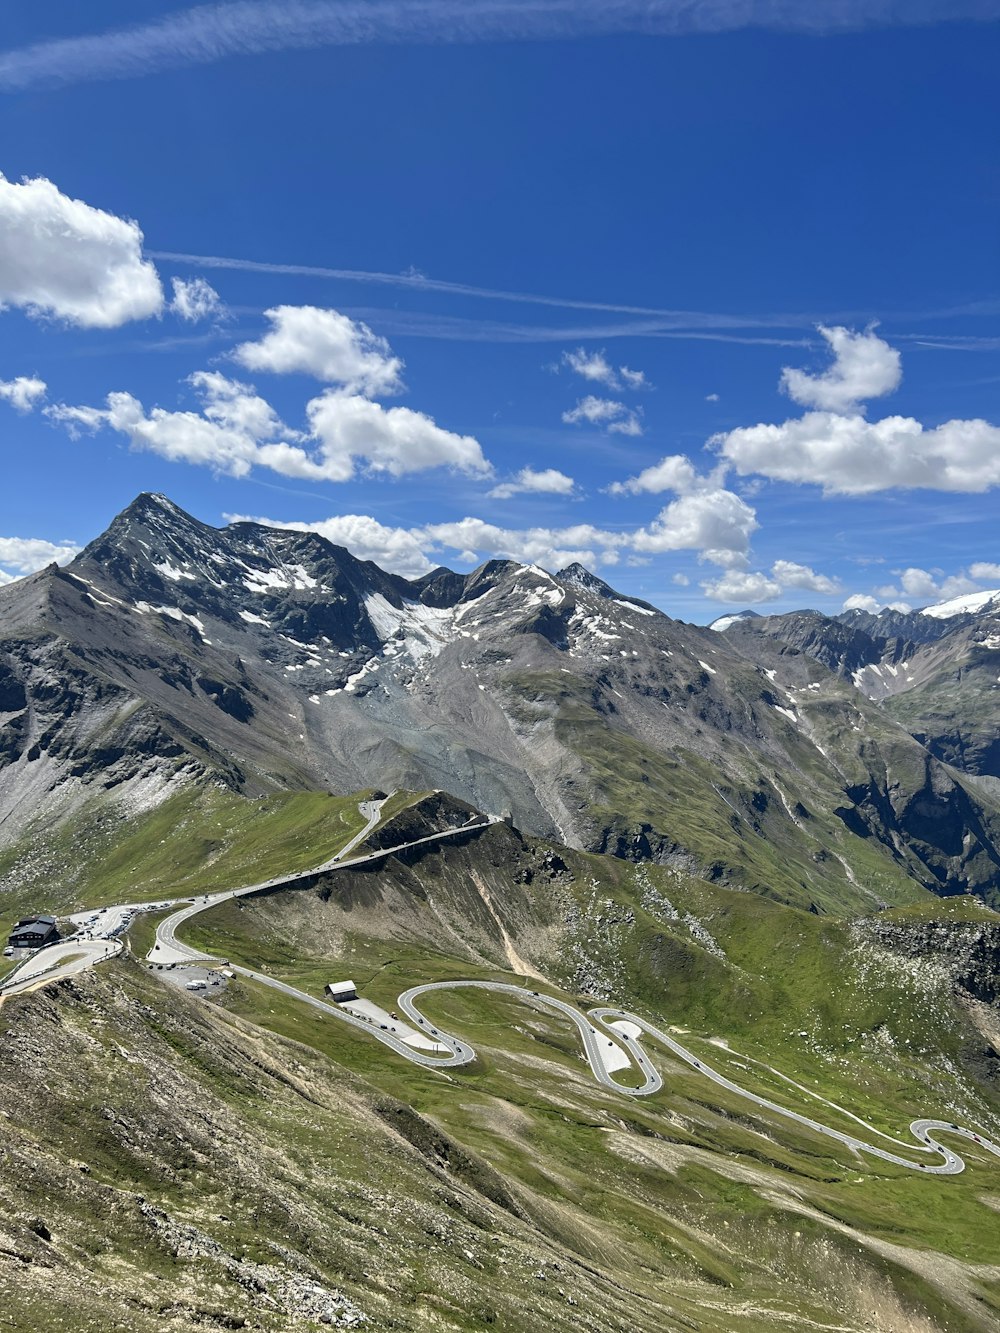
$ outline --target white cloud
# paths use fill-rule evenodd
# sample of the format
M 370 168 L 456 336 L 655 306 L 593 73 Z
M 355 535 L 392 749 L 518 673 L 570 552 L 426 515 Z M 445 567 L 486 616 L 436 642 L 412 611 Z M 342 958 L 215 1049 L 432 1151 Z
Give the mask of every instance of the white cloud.
M 43 539 L 11 537 L 0 537 L 0 584 L 10 582 L 17 577 L 34 572 L 53 562 L 63 564 L 74 558 L 80 548 L 67 542 L 55 543 Z
M 108 424 L 108 411 L 104 409 L 81 405 L 54 404 L 44 409 L 44 416 L 64 427 L 71 438 L 77 439 L 82 432 L 92 433 Z
M 564 352 L 561 363 L 583 378 L 593 383 L 600 384 L 611 390 L 619 390 L 623 388 L 634 391 L 651 387 L 643 371 L 632 369 L 622 364 L 616 369 L 608 360 L 604 350 L 589 352 L 582 347 L 574 350 Z
M 609 493 L 617 495 L 648 493 L 657 494 L 667 491 L 684 493 L 696 488 L 700 480 L 689 458 L 684 455 L 670 455 L 623 482 L 612 483 L 608 488 Z
M 1000 428 L 984 420 L 951 420 L 928 430 L 915 419 L 895 416 L 869 423 L 862 415 L 845 416 L 836 413 L 814 412 L 778 425 L 763 424 L 737 429 L 714 437 L 712 443 L 741 475 L 758 474 L 780 481 L 820 484 L 827 493 L 862 494 L 891 489 L 933 489 L 956 492 L 982 492 L 1000 484 Z
M 744 606 L 773 600 L 780 596 L 782 591 L 780 584 L 760 572 L 748 572 L 736 570 L 729 570 L 717 580 L 702 583 L 701 587 L 706 596 L 717 601 L 737 604 Z
M 431 549 L 448 549 L 459 553 L 459 558 L 471 563 L 473 559 L 493 556 L 513 559 L 525 563 L 534 563 L 554 570 L 577 561 L 588 566 L 617 563 L 619 548 L 629 542 L 627 537 L 584 524 L 557 529 L 542 528 L 506 529 L 477 518 L 467 517 L 455 522 L 432 524 L 416 531 Z
M 880 604 L 873 596 L 865 594 L 853 594 L 843 602 L 843 611 L 858 610 L 866 611 L 876 615 L 880 609 Z
M 687 575 L 678 572 L 672 575 L 671 581 L 678 586 L 689 586 L 690 580 Z
M 981 581 L 992 582 L 1000 580 L 1000 564 L 989 562 L 976 562 L 969 566 L 969 573 L 972 578 Z
M 705 401 L 712 403 L 718 402 L 720 399 L 720 395 L 716 391 L 705 396 Z
M 586 380 L 604 385 L 609 388 L 616 389 L 620 387 L 619 379 L 613 367 L 608 361 L 604 352 L 588 352 L 581 347 L 575 350 L 563 352 L 562 363 Z
M 232 353 L 235 360 L 247 369 L 279 374 L 302 373 L 370 398 L 400 392 L 403 362 L 392 354 L 388 343 L 364 324 L 356 322 L 335 310 L 308 306 L 282 305 L 264 312 L 272 327 L 259 341 L 241 344 Z
M 604 424 L 621 416 L 628 410 L 624 404 L 615 400 L 603 399 L 591 394 L 576 403 L 575 407 L 562 412 L 562 421 L 567 424 L 580 424 L 585 422 L 591 424 Z
M 26 413 L 32 411 L 35 406 L 47 393 L 47 384 L 36 376 L 28 377 L 20 376 L 10 381 L 0 381 L 0 399 L 8 402 L 17 412 Z
M 872 329 L 858 333 L 843 327 L 818 327 L 834 355 L 833 365 L 820 375 L 813 375 L 798 369 L 787 367 L 782 370 L 781 388 L 796 402 L 804 406 L 834 412 L 853 412 L 861 402 L 890 393 L 898 387 L 901 377 L 901 361 L 899 352 L 877 336 Z
M 518 472 L 513 480 L 500 484 L 488 493 L 490 498 L 505 499 L 521 493 L 544 493 L 568 496 L 574 494 L 575 484 L 574 479 L 559 471 L 551 468 L 538 471 L 526 466 Z
M 623 365 L 619 367 L 620 377 L 626 388 L 633 390 L 645 389 L 650 387 L 649 383 L 643 371 L 630 369 L 629 367 Z
M 137 224 L 64 195 L 51 181 L 41 178 L 10 182 L 0 173 L 0 303 L 20 307 L 33 317 L 53 317 L 82 327 L 109 328 L 161 314 L 164 294 L 154 265 L 142 257 L 143 234 Z
M 141 77 L 163 69 L 206 64 L 251 53 L 332 46 L 516 41 L 520 42 L 630 34 L 644 38 L 740 31 L 748 28 L 797 33 L 818 33 L 926 25 L 936 21 L 993 18 L 992 8 L 979 0 L 929 0 L 919 5 L 901 6 L 894 0 L 828 0 L 806 5 L 770 0 L 692 5 L 689 0 L 576 0 L 572 5 L 546 0 L 527 5 L 521 0 L 498 0 L 476 9 L 442 0 L 416 5 L 389 0 L 376 6 L 350 6 L 335 0 L 315 0 L 278 7 L 263 0 L 244 0 L 229 4 L 202 4 L 99 33 L 44 40 L 0 54 L 0 90 L 9 91 L 87 81 Z
M 107 427 L 126 435 L 133 449 L 153 452 L 169 460 L 206 466 L 235 477 L 244 477 L 257 465 L 287 476 L 314 481 L 343 482 L 353 477 L 359 464 L 374 472 L 387 472 L 395 476 L 443 466 L 471 475 L 486 476 L 493 472 L 474 437 L 456 435 L 437 426 L 430 417 L 406 408 L 385 409 L 363 397 L 329 391 L 307 404 L 310 434 L 289 428 L 252 386 L 215 372 L 198 372 L 187 380 L 201 400 L 201 411 L 170 411 L 155 406 L 148 414 L 140 401 L 128 393 L 109 393 L 104 408 L 58 405 L 46 409 L 46 414 L 74 435 Z
M 404 528 L 389 527 L 366 515 L 339 515 L 313 523 L 297 522 L 283 522 L 265 518 L 226 514 L 227 521 L 234 522 L 250 521 L 269 526 L 318 533 L 335 544 L 345 547 L 359 559 L 374 561 L 388 571 L 410 578 L 418 578 L 434 569 L 434 563 L 428 559 L 416 534 Z
M 372 471 L 389 473 L 394 476 L 440 467 L 449 467 L 466 475 L 489 476 L 493 467 L 483 456 L 480 445 L 473 437 L 450 432 L 438 426 L 425 414 L 403 407 L 386 408 L 363 397 L 331 390 L 312 400 L 306 408 L 313 435 L 319 442 L 324 467 L 335 481 L 353 476 L 356 459 L 362 462 Z
M 651 526 L 631 531 L 609 531 L 586 523 L 560 527 L 507 528 L 474 516 L 407 529 L 386 527 L 370 516 L 345 515 L 314 523 L 272 524 L 317 532 L 390 569 L 413 577 L 425 572 L 434 565 L 454 560 L 470 566 L 492 557 L 507 558 L 556 570 L 576 561 L 590 567 L 616 565 L 625 559 L 629 565 L 645 565 L 653 554 L 693 548 L 701 558 L 729 568 L 745 564 L 749 533 L 757 526 L 753 513 L 732 494 L 708 492 L 682 498 L 663 510 Z M 678 573 L 673 581 L 680 586 L 688 586 L 688 576 Z
M 609 432 L 637 436 L 643 433 L 639 415 L 639 409 L 631 409 L 619 401 L 588 395 L 577 402 L 575 407 L 563 412 L 562 421 L 567 424 L 588 424 L 602 426 Z
M 640 419 L 640 409 L 628 411 L 623 418 L 612 421 L 607 427 L 609 433 L 625 435 L 631 437 L 637 437 L 643 435 L 643 429 Z
M 888 585 L 875 589 L 875 594 L 888 604 L 904 598 L 910 598 L 927 602 L 931 600 L 945 600 L 977 590 L 977 584 L 969 577 L 961 573 L 940 579 L 933 573 L 917 567 L 910 567 L 897 572 L 899 579 L 899 587 Z
M 173 298 L 170 304 L 171 311 L 186 322 L 194 323 L 207 319 L 218 318 L 224 314 L 226 308 L 214 288 L 204 278 L 183 279 L 175 277 L 172 280 Z
M 663 509 L 649 526 L 641 528 L 632 534 L 629 543 L 636 551 L 653 554 L 687 549 L 698 550 L 702 559 L 727 567 L 745 565 L 748 558 L 750 539 L 758 527 L 755 511 L 734 493 L 721 489 L 707 489 L 679 497 Z
M 771 575 L 785 588 L 798 588 L 826 595 L 833 595 L 841 591 L 841 586 L 837 580 L 815 572 L 810 567 L 785 560 L 777 560 L 772 564 Z

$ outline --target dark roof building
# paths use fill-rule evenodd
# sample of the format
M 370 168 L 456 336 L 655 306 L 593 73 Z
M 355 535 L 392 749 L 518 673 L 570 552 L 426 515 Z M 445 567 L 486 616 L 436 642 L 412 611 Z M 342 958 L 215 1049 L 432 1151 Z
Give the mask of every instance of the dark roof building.
M 59 938 L 55 918 L 50 915 L 40 915 L 35 917 L 20 920 L 9 937 L 8 946 L 16 948 L 37 948 L 50 943 Z

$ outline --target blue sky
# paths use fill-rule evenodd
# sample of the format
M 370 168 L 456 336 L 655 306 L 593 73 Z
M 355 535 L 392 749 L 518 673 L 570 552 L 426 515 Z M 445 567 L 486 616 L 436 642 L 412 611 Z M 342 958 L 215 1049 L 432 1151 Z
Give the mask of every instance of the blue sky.
M 0 581 L 73 553 L 141 490 L 160 490 L 210 524 L 237 515 L 307 525 L 403 573 L 509 555 L 552 568 L 578 557 L 615 585 L 683 619 L 705 621 L 731 610 L 925 603 L 1000 581 L 996 486 L 1000 485 L 1000 104 L 996 96 L 1000 0 L 918 0 L 901 26 L 889 0 L 680 4 L 680 0 L 502 0 L 485 11 L 449 0 L 183 5 L 103 1 L 9 14 L 0 61 L 0 337 Z

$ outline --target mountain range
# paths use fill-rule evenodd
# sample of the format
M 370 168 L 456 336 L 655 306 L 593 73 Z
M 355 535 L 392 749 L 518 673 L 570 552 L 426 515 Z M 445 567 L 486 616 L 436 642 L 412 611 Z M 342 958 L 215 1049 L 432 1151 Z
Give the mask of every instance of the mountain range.
M 199 522 L 162 496 L 143 494 L 65 568 L 52 566 L 0 590 L 0 863 L 16 867 L 54 824 L 78 830 L 157 806 L 185 791 L 219 787 L 248 798 L 284 790 L 444 789 L 482 809 L 510 813 L 515 826 L 573 847 L 670 865 L 818 911 L 863 911 L 940 894 L 970 893 L 1000 903 L 1000 745 L 991 712 L 1000 668 L 1000 602 L 991 595 L 951 613 L 745 616 L 708 629 L 673 620 L 649 604 L 621 594 L 578 564 L 556 572 L 497 559 L 464 576 L 442 568 L 411 582 L 310 533 L 240 522 L 219 530 Z

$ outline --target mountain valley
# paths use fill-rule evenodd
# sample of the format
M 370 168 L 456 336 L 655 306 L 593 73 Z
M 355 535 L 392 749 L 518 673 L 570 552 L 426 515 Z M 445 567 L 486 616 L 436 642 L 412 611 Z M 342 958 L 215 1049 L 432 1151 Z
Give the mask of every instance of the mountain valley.
M 0 588 L 0 919 L 53 910 L 61 920 L 109 904 L 133 904 L 119 955 L 88 970 L 0 996 L 4 1314 L 13 1329 L 439 1329 L 746 1330 L 987 1331 L 1000 1323 L 1000 1274 L 995 1243 L 1000 1164 L 983 1143 L 963 1142 L 961 1174 L 928 1175 L 906 1126 L 927 1115 L 1000 1138 L 1000 800 L 987 759 L 989 718 L 975 703 L 989 673 L 991 606 L 913 625 L 830 620 L 809 612 L 703 628 L 674 620 L 575 566 L 553 573 L 507 560 L 408 581 L 304 531 L 203 525 L 161 496 L 142 495 L 73 561 Z M 457 1069 L 424 1067 L 247 974 L 253 970 L 311 997 L 349 976 L 365 1001 L 391 1017 L 408 986 L 461 979 L 521 985 L 525 997 L 449 989 L 427 1000 L 432 1020 L 474 1046 L 475 1060 Z M 618 1005 L 670 1031 L 698 1056 L 696 1067 L 649 1043 L 664 1089 L 643 1098 L 595 1083 L 572 1029 L 530 1001 L 535 990 L 577 1007 Z M 219 981 L 209 996 L 184 990 L 185 965 L 156 963 L 157 927 L 180 902 L 206 903 L 178 934 Z M 705 1078 L 702 1064 L 774 1104 L 913 1156 L 912 1170 L 849 1148 Z M 962 748 L 946 744 L 944 720 L 969 707 Z M 245 885 L 258 890 L 216 902 L 208 896 Z

